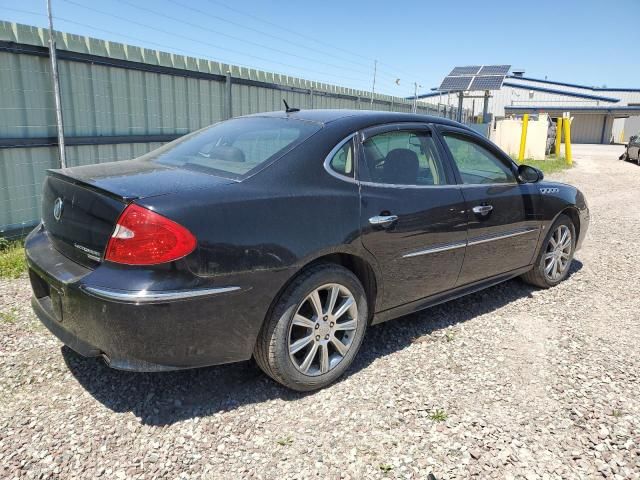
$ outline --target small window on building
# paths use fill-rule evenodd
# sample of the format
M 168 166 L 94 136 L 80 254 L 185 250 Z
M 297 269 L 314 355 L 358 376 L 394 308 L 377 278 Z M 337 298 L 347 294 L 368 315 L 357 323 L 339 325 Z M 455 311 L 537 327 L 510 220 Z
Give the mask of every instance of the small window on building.
M 330 162 L 331 169 L 342 175 L 353 178 L 354 174 L 353 147 L 352 142 L 350 139 L 336 152 Z

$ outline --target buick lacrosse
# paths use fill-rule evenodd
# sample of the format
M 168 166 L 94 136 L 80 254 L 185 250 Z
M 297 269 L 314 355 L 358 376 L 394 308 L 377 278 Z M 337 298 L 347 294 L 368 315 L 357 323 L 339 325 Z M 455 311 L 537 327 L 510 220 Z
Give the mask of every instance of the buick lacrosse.
M 41 223 L 28 237 L 25 245 L 33 294 L 32 305 L 40 320 L 64 343 L 83 356 L 100 356 L 114 369 L 156 371 L 208 366 L 253 358 L 271 378 L 295 390 L 311 390 L 330 384 L 352 364 L 368 327 L 519 276 L 536 287 L 549 288 L 565 279 L 590 222 L 584 195 L 572 186 L 544 181 L 540 170 L 515 163 L 491 142 L 464 125 L 440 118 L 390 112 L 289 109 L 279 112 L 239 117 L 196 131 L 137 159 L 48 171 L 43 189 Z

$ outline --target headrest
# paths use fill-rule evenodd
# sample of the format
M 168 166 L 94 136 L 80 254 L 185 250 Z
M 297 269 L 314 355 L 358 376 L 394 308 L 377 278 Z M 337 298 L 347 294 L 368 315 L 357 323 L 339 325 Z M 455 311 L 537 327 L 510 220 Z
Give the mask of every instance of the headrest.
M 217 146 L 213 147 L 209 153 L 209 158 L 232 162 L 245 162 L 245 156 L 243 151 L 236 147 L 222 145 L 224 146 Z
M 417 154 L 411 150 L 402 148 L 390 150 L 385 159 L 383 169 L 383 180 L 385 183 L 414 185 L 416 184 L 419 171 L 419 162 Z

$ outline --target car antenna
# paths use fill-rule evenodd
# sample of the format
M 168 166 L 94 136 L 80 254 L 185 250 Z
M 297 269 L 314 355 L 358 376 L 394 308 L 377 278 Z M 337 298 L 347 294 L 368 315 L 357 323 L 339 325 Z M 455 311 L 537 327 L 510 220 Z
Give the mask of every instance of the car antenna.
M 290 113 L 299 112 L 300 110 L 299 108 L 295 108 L 289 107 L 289 106 L 285 99 L 283 99 L 283 102 L 285 106 L 285 109 L 286 113 Z

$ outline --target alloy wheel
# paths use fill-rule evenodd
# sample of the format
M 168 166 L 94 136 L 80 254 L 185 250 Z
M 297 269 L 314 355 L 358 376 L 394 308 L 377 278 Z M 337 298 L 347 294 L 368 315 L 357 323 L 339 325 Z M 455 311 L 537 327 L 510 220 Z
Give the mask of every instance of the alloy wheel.
M 288 340 L 289 357 L 297 370 L 306 375 L 315 376 L 326 374 L 338 365 L 348 353 L 353 342 L 358 324 L 358 312 L 357 303 L 354 296 L 348 288 L 343 285 L 333 283 L 321 286 L 312 291 L 298 307 L 289 327 Z
M 556 281 L 560 279 L 567 269 L 571 261 L 572 243 L 572 236 L 569 227 L 565 225 L 559 225 L 553 233 L 550 238 L 547 245 L 544 257 L 545 266 L 544 273 L 547 278 L 552 281 Z

